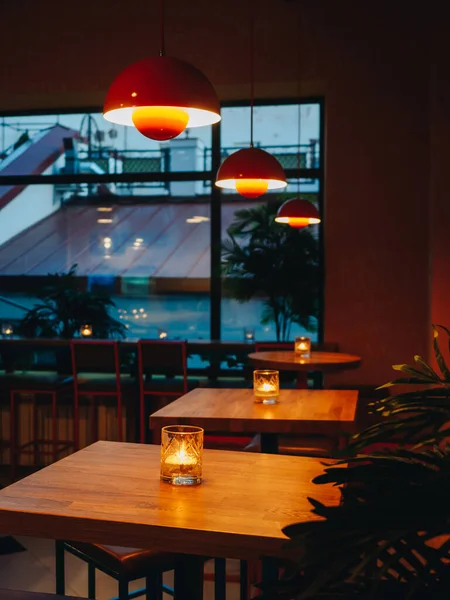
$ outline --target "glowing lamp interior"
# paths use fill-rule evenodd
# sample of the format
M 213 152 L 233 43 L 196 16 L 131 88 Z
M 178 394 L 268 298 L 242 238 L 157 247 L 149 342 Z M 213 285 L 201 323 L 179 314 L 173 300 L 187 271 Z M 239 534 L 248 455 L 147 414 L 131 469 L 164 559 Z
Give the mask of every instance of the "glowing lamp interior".
M 169 140 L 181 134 L 187 127 L 189 120 L 189 115 L 184 109 L 175 107 L 154 106 L 156 107 L 148 107 L 136 108 L 132 114 L 132 121 L 137 130 L 143 135 L 148 138 L 159 141 Z
M 308 226 L 312 224 L 316 224 L 320 223 L 320 219 L 316 218 L 306 217 L 276 217 L 275 220 L 276 222 L 286 224 L 294 228 L 303 228 Z
M 254 198 L 258 197 L 262 195 L 268 190 L 269 184 L 269 180 L 257 179 L 236 179 L 236 191 L 241 195 L 248 198 Z

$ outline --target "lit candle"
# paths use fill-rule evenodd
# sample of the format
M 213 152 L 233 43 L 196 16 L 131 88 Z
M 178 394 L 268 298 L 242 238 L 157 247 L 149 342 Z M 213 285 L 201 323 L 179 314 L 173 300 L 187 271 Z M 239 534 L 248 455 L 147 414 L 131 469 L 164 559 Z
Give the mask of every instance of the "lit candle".
M 296 337 L 294 346 L 296 355 L 301 358 L 310 358 L 311 352 L 311 339 L 307 337 Z
M 186 466 L 196 464 L 197 461 L 195 457 L 186 452 L 186 446 L 184 441 L 182 441 L 180 449 L 174 453 L 168 455 L 165 462 L 168 464 L 175 465 L 179 466 L 181 470 Z
M 84 337 L 88 337 L 92 336 L 93 330 L 92 331 L 92 326 L 89 324 L 85 324 L 81 327 L 80 332 L 81 336 Z
M 244 328 L 244 340 L 247 342 L 253 342 L 255 338 L 254 329 L 252 328 Z
M 265 404 L 273 404 L 277 403 L 279 394 L 279 372 L 275 370 L 254 370 L 254 396 L 255 402 L 261 402 Z
M 198 485 L 202 480 L 203 429 L 198 427 L 184 426 L 167 426 L 162 429 L 161 456 L 161 477 L 162 481 L 175 485 Z
M 2 334 L 5 337 L 12 337 L 14 332 L 12 325 L 11 325 L 7 323 L 3 323 L 1 328 Z

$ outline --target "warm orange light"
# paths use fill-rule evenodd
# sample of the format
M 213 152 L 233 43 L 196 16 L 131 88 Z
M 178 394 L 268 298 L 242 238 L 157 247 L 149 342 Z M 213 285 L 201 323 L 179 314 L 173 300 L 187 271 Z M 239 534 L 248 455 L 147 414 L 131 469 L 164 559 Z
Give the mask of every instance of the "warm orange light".
M 275 220 L 278 223 L 286 224 L 293 228 L 301 229 L 313 224 L 317 224 L 321 221 L 319 212 L 316 206 L 309 201 L 300 197 L 296 197 L 288 200 L 282 204 L 278 210 Z
M 153 106 L 155 107 L 144 107 L 135 109 L 132 114 L 132 120 L 134 125 L 142 135 L 151 139 L 161 141 L 172 139 L 180 134 L 185 130 L 189 120 L 189 116 L 185 110 L 175 107 Z
M 303 228 L 308 226 L 312 224 L 316 224 L 320 223 L 320 219 L 316 218 L 296 217 L 279 217 L 275 218 L 275 222 L 286 224 L 294 228 Z
M 217 173 L 215 185 L 222 188 L 230 190 L 235 190 L 240 194 L 248 198 L 255 198 L 260 196 L 269 190 L 279 189 L 287 186 L 285 174 L 281 165 L 276 158 L 260 148 L 249 147 L 241 149 L 229 155 L 222 163 Z
M 237 179 L 236 182 L 236 191 L 241 195 L 248 198 L 254 198 L 258 197 L 262 195 L 268 190 L 269 184 L 269 180 L 257 179 Z

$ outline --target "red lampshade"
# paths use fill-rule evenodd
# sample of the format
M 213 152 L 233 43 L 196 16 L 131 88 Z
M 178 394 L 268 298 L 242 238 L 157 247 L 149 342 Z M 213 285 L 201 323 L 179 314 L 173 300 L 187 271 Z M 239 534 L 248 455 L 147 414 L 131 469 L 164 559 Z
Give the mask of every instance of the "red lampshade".
M 104 116 L 106 120 L 120 125 L 135 126 L 144 135 L 152 139 L 161 140 L 170 139 L 178 135 L 186 128 L 210 125 L 220 120 L 220 103 L 212 84 L 198 69 L 183 61 L 168 56 L 154 56 L 136 62 L 130 65 L 117 76 L 108 90 L 104 104 Z
M 262 149 L 250 147 L 250 148 L 241 149 L 227 157 L 219 168 L 215 182 L 216 186 L 227 189 L 233 189 L 243 196 L 250 198 L 254 198 L 263 194 L 268 190 L 283 188 L 287 185 L 286 179 L 283 168 L 276 158 Z
M 285 201 L 279 209 L 276 216 L 275 221 L 279 223 L 284 223 L 289 225 L 294 228 L 303 228 L 309 225 L 320 223 L 321 220 L 318 209 L 310 202 L 304 199 L 298 197 Z

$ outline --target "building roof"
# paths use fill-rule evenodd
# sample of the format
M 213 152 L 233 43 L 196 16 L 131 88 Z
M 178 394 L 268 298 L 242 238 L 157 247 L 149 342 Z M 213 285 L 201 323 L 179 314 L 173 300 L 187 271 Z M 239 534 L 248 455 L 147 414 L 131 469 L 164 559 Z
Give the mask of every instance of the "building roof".
M 78 132 L 72 129 L 59 125 L 55 125 L 41 132 L 12 151 L 0 164 L 0 174 L 3 176 L 12 176 L 35 175 L 41 174 L 56 161 L 59 156 L 64 152 L 63 143 L 63 138 L 73 137 L 78 136 Z M 6 186 L 0 186 L 0 209 L 5 206 L 22 191 L 23 186 L 19 185 L 8 185 Z
M 210 278 L 210 209 L 208 203 L 190 202 L 176 203 L 166 202 L 155 204 L 129 206 L 113 205 L 111 212 L 99 212 L 95 206 L 69 206 L 61 209 L 11 239 L 0 247 L 0 275 L 38 275 L 66 271 L 74 264 L 78 265 L 77 273 L 81 276 L 109 275 L 119 277 L 190 278 Z M 248 207 L 248 202 L 231 202 L 222 204 L 222 232 L 223 238 L 236 210 Z M 99 223 L 98 219 L 112 222 Z

